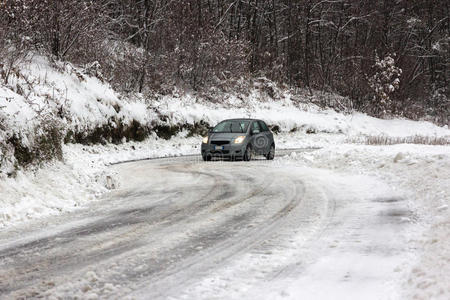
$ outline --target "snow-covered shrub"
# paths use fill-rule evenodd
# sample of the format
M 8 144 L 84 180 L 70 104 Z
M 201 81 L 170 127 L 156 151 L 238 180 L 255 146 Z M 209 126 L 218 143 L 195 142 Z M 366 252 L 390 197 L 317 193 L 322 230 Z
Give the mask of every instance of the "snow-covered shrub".
M 98 61 L 94 61 L 94 62 L 86 64 L 84 68 L 84 73 L 89 76 L 94 77 L 98 79 L 103 82 L 105 81 L 104 77 L 102 73 L 102 68 L 99 62 Z
M 395 65 L 395 53 L 393 54 L 388 54 L 381 60 L 376 53 L 375 58 L 375 63 L 373 66 L 375 73 L 368 80 L 369 85 L 374 93 L 372 101 L 372 111 L 377 115 L 385 115 L 392 112 L 393 102 L 392 96 L 395 91 L 399 89 L 400 85 L 400 77 L 402 73 L 401 69 Z

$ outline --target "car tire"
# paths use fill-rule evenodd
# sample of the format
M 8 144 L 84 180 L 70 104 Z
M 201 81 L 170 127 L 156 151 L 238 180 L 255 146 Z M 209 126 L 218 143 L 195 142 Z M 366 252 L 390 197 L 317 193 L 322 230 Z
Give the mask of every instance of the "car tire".
M 250 161 L 252 158 L 252 149 L 251 145 L 248 145 L 244 153 L 243 158 L 244 161 Z
M 273 160 L 275 156 L 275 146 L 273 143 L 270 147 L 269 153 L 267 153 L 266 158 L 268 160 Z
M 211 155 L 202 155 L 203 160 L 206 161 L 211 161 L 211 157 L 212 159 Z

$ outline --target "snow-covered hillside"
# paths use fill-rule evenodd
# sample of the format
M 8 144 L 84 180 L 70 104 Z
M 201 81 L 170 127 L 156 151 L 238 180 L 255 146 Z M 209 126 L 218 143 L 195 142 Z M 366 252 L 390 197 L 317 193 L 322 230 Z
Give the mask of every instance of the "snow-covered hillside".
M 124 96 L 115 92 L 92 67 L 77 68 L 68 63 L 52 62 L 46 58 L 38 55 L 31 56 L 18 66 L 10 77 L 7 84 L 0 85 L 0 177 L 13 173 L 18 166 L 47 160 L 60 155 L 59 141 L 89 144 L 95 143 L 120 142 L 128 140 L 142 140 L 154 131 L 167 138 L 185 129 L 195 134 L 225 118 L 242 117 L 254 117 L 266 120 L 275 131 L 286 132 L 294 131 L 302 133 L 333 133 L 347 136 L 372 135 L 383 135 L 391 137 L 401 137 L 417 135 L 439 137 L 448 136 L 448 130 L 434 125 L 428 122 L 416 122 L 404 120 L 381 120 L 358 113 L 345 114 L 323 109 L 309 102 L 322 95 L 309 95 L 279 88 L 273 83 L 264 78 L 260 78 L 247 85 L 243 84 L 238 91 L 220 94 L 220 99 L 174 90 L 171 95 L 154 95 L 150 99 L 141 94 Z M 330 94 L 326 96 L 345 102 L 345 98 Z
M 67 141 L 83 141 L 90 142 L 93 138 L 89 139 L 89 135 L 99 135 L 98 142 L 111 140 L 114 129 L 125 136 L 124 131 L 135 122 L 146 125 L 154 117 L 143 102 L 124 99 L 111 89 L 109 85 L 96 77 L 88 76 L 79 69 L 68 63 L 56 62 L 51 62 L 45 57 L 30 54 L 26 61 L 20 64 L 9 77 L 7 84 L 0 85 L 0 177 L 13 172 L 17 165 L 26 165 L 40 159 L 33 157 L 33 153 L 45 146 L 47 139 L 63 139 Z M 26 155 L 18 156 L 19 149 L 24 151 Z M 50 147 L 58 148 L 58 144 L 53 143 Z

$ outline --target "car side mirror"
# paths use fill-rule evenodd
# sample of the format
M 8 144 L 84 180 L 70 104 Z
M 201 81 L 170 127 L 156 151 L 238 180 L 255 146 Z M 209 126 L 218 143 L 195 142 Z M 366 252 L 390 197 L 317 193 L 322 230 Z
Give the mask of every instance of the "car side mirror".
M 209 127 L 208 129 L 208 133 L 211 133 L 213 131 L 213 127 Z
M 252 132 L 252 136 L 253 135 L 260 133 L 260 131 L 258 130 L 253 130 Z

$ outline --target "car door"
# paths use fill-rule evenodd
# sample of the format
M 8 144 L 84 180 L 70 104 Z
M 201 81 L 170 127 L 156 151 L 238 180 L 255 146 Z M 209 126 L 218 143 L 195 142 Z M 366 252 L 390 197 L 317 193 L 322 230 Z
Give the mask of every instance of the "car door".
M 264 149 L 264 153 L 266 154 L 270 151 L 270 147 L 273 143 L 274 145 L 274 140 L 273 135 L 264 121 L 259 120 L 258 122 L 260 126 L 262 132 L 265 136 L 267 140 L 266 144 L 266 148 Z
M 252 142 L 253 149 L 256 154 L 263 154 L 265 153 L 265 149 L 267 146 L 267 139 L 265 135 L 262 131 L 258 122 L 257 121 L 253 121 L 251 126 Z

